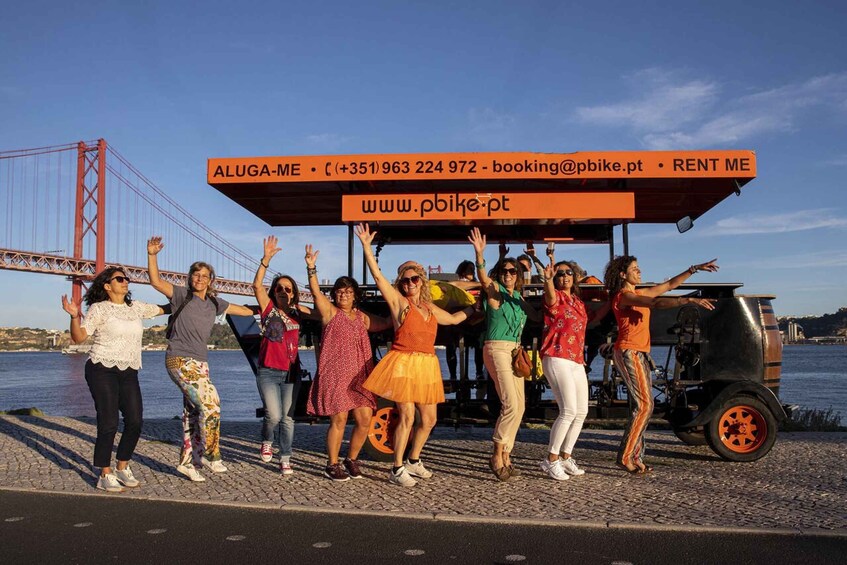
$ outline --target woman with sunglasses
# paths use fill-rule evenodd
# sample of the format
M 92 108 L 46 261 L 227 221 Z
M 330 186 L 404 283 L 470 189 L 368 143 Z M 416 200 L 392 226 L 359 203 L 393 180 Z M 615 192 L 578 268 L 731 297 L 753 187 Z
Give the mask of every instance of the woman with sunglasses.
M 83 298 L 88 308 L 84 321 L 80 321 L 80 306 L 62 296 L 62 307 L 70 316 L 70 332 L 73 343 L 82 343 L 91 336 L 94 340 L 84 370 L 85 378 L 95 404 L 97 427 L 93 464 L 101 469 L 96 488 L 110 492 L 122 492 L 124 486 L 131 488 L 140 485 L 130 469 L 129 463 L 141 434 L 143 406 L 137 373 L 142 365 L 141 353 L 143 328 L 142 321 L 165 313 L 161 307 L 132 300 L 128 287 L 129 279 L 119 267 L 108 267 L 95 277 Z M 116 454 L 117 465 L 113 473 L 111 465 L 111 455 L 119 421 L 119 411 L 124 416 L 124 428 Z
M 614 363 L 626 383 L 629 395 L 631 410 L 617 456 L 617 463 L 629 473 L 642 474 L 653 470 L 643 462 L 644 450 L 644 435 L 654 408 L 651 378 L 653 362 L 650 356 L 650 316 L 652 308 L 669 308 L 692 304 L 710 310 L 715 309 L 714 300 L 686 296 L 666 297 L 662 295 L 676 288 L 698 271 L 716 272 L 719 268 L 715 259 L 705 263 L 694 265 L 664 283 L 644 288 L 636 288 L 642 283 L 641 272 L 635 256 L 616 256 L 605 266 L 604 281 L 618 326 L 618 335 L 613 349 Z
M 294 424 L 291 412 L 300 385 L 299 354 L 299 334 L 301 317 L 311 315 L 312 310 L 300 304 L 298 285 L 291 276 L 279 274 L 274 277 L 267 292 L 264 286 L 263 281 L 271 260 L 280 250 L 277 236 L 269 236 L 263 240 L 263 255 L 254 278 L 253 289 L 260 309 L 261 323 L 261 337 L 256 381 L 264 409 L 264 414 L 261 431 L 260 459 L 267 464 L 273 460 L 273 441 L 276 432 L 279 443 L 280 471 L 282 475 L 293 475 L 291 464 Z
M 485 303 L 487 327 L 485 331 L 483 352 L 484 364 L 493 381 L 502 406 L 493 435 L 493 451 L 488 465 L 498 480 L 505 481 L 520 475 L 520 471 L 514 467 L 510 458 L 525 409 L 524 380 L 514 374 L 512 367 L 512 351 L 520 345 L 523 329 L 528 316 L 534 320 L 538 318 L 538 313 L 526 303 L 521 294 L 523 283 L 522 268 L 516 259 L 504 256 L 507 249 L 501 245 L 501 257 L 490 273 L 486 272 L 484 254 L 487 238 L 475 227 L 468 238 L 475 250 L 477 274 L 487 296 Z
M 433 475 L 420 460 L 421 452 L 437 420 L 437 404 L 445 401 L 440 365 L 434 349 L 437 325 L 456 325 L 466 320 L 474 311 L 473 305 L 453 314 L 447 312 L 432 303 L 429 285 L 422 267 L 414 262 L 404 263 L 398 270 L 398 276 L 393 285 L 383 276 L 371 249 L 371 243 L 378 232 L 371 232 L 367 224 L 358 224 L 355 231 L 362 243 L 364 256 L 375 282 L 390 310 L 395 337 L 391 350 L 377 365 L 366 380 L 364 387 L 379 396 L 395 402 L 400 417 L 392 438 L 394 465 L 389 475 L 390 482 L 405 487 L 414 486 L 417 482 L 414 477 L 426 479 Z M 403 457 L 414 422 L 416 408 L 420 415 L 420 423 L 415 429 L 407 462 Z
M 552 390 L 559 410 L 558 416 L 551 428 L 547 457 L 541 463 L 541 468 L 553 479 L 563 481 L 570 477 L 584 474 L 572 456 L 573 449 L 581 431 L 588 409 L 588 386 L 584 362 L 584 350 L 586 329 L 590 321 L 600 318 L 608 312 L 608 303 L 599 309 L 588 313 L 581 298 L 577 272 L 579 268 L 574 262 L 561 261 L 545 267 L 543 307 L 544 323 L 540 350 L 544 375 Z
M 215 273 L 211 265 L 199 261 L 191 264 L 187 277 L 187 287 L 175 286 L 161 278 L 156 257 L 164 247 L 161 236 L 154 236 L 147 241 L 148 271 L 151 286 L 169 299 L 173 314 L 169 321 L 168 347 L 166 353 L 166 368 L 171 379 L 180 389 L 183 395 L 183 441 L 177 471 L 195 483 L 206 481 L 195 466 L 207 467 L 216 474 L 228 471 L 220 459 L 220 400 L 217 390 L 209 378 L 208 353 L 207 345 L 217 316 L 227 314 L 253 317 L 253 311 L 245 306 L 235 305 L 217 297 L 214 287 Z
M 362 293 L 355 279 L 345 276 L 337 278 L 330 294 L 331 300 L 326 298 L 319 288 L 316 263 L 319 252 L 310 245 L 305 246 L 305 260 L 309 284 L 322 324 L 321 348 L 317 375 L 311 387 L 307 405 L 307 414 L 330 417 L 330 423 L 326 438 L 328 462 L 323 474 L 330 479 L 339 482 L 362 478 L 358 456 L 369 432 L 371 419 L 376 406 L 376 396 L 362 385 L 374 366 L 371 345 L 367 332 L 379 332 L 391 328 L 391 322 L 384 318 L 365 313 L 359 309 Z M 350 412 L 355 420 L 346 458 L 339 463 L 339 454 Z

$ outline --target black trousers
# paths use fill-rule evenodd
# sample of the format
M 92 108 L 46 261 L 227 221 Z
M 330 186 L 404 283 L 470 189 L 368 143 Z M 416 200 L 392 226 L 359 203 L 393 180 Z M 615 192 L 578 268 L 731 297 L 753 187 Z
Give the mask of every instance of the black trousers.
M 119 410 L 124 416 L 124 429 L 117 450 L 117 461 L 130 461 L 141 434 L 143 418 L 142 396 L 138 380 L 138 371 L 131 368 L 123 370 L 113 367 L 107 367 L 89 360 L 85 366 L 85 378 L 94 401 L 97 417 L 97 437 L 95 445 L 93 465 L 97 467 L 110 467 L 112 450 L 119 420 Z

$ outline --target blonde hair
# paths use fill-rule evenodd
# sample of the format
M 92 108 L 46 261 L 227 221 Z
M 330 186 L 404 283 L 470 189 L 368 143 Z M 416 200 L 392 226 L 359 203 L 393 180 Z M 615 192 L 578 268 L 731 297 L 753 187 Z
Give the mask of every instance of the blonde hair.
M 417 275 L 421 277 L 420 290 L 420 297 L 422 302 L 432 303 L 432 300 L 429 281 L 423 268 L 421 265 L 410 261 L 401 264 L 402 270 L 398 268 L 398 274 L 393 284 L 394 287 L 402 296 L 406 296 L 401 287 L 400 281 L 402 274 L 409 270 L 413 270 Z

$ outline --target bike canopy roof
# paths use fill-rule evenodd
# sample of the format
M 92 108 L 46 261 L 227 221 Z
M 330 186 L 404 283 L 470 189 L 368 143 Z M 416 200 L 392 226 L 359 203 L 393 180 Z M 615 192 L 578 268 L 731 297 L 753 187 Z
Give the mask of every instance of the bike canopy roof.
M 696 219 L 757 176 L 755 152 L 747 150 L 712 150 L 708 151 L 664 151 L 552 153 L 442 153 L 233 158 L 209 158 L 206 175 L 209 184 L 272 226 L 355 224 L 362 221 L 377 225 L 382 239 L 394 242 L 423 243 L 464 243 L 470 226 L 480 226 L 492 241 L 515 241 L 608 242 L 612 226 L 634 223 L 674 223 L 687 216 Z

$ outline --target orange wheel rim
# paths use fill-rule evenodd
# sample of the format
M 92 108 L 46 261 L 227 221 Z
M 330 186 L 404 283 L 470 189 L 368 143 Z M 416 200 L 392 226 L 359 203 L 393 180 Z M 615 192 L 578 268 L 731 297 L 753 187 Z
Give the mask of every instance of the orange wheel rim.
M 729 409 L 722 414 L 719 421 L 720 440 L 725 447 L 736 453 L 749 453 L 757 450 L 764 443 L 768 436 L 767 422 L 761 413 L 753 407 L 745 405 L 739 405 Z
M 393 454 L 393 449 L 391 440 L 396 423 L 395 411 L 393 407 L 386 407 L 376 411 L 371 419 L 370 430 L 368 435 L 371 445 L 378 451 L 382 453 L 389 454 Z

